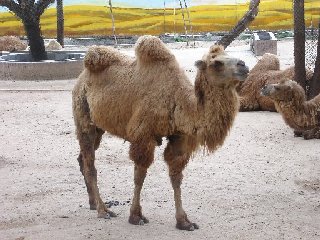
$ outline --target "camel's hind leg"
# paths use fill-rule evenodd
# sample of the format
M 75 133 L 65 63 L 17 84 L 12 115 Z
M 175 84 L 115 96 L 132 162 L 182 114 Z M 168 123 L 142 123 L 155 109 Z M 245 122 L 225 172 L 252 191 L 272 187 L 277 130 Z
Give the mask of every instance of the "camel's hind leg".
M 192 152 L 195 150 L 196 146 L 195 140 L 193 138 L 189 138 L 184 136 L 169 136 L 169 142 L 165 150 L 164 155 L 165 161 L 167 162 L 169 169 L 169 174 L 171 182 L 174 192 L 174 196 L 176 212 L 176 218 L 177 222 L 176 227 L 179 229 L 192 231 L 199 228 L 197 224 L 190 222 L 182 206 L 181 193 L 181 185 L 183 177 L 182 172 L 188 162 Z
M 147 172 L 148 167 L 150 166 L 153 161 L 154 157 L 154 150 L 157 143 L 154 139 L 149 141 L 143 141 L 139 143 L 132 143 L 130 147 L 130 158 L 135 162 L 134 171 L 134 182 L 135 186 L 134 190 L 134 194 L 130 211 L 129 223 L 136 225 L 142 225 L 149 222 L 147 218 L 142 215 L 142 209 L 140 203 L 140 195 L 141 191 Z
M 80 170 L 83 174 L 89 198 L 90 209 L 94 210 L 95 208 L 98 212 L 98 217 L 103 218 L 108 218 L 116 216 L 115 214 L 108 209 L 105 204 L 102 200 L 100 196 L 99 191 L 97 184 L 97 171 L 94 164 L 95 158 L 95 151 L 99 146 L 102 136 L 104 132 L 100 129 L 94 126 L 90 126 L 89 130 L 84 133 L 78 133 L 78 137 L 80 146 L 80 153 L 78 159 L 80 167 Z

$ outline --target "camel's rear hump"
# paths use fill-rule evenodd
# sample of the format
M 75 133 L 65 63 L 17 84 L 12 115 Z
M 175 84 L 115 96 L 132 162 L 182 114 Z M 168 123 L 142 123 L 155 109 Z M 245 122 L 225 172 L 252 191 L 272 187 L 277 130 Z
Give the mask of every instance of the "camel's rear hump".
M 138 40 L 135 47 L 135 52 L 138 62 L 147 63 L 153 63 L 157 61 L 168 61 L 176 58 L 174 56 L 161 40 L 157 37 L 151 36 L 143 36 L 138 39 Z

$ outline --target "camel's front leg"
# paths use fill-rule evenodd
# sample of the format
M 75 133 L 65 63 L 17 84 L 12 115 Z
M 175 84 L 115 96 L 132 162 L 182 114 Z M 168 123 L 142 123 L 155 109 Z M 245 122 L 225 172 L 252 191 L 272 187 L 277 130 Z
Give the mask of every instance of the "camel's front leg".
M 134 194 L 130 211 L 129 223 L 136 225 L 142 225 L 149 222 L 147 218 L 142 215 L 142 209 L 140 203 L 140 196 L 145 177 L 146 177 L 148 167 L 150 166 L 153 161 L 154 157 L 154 152 L 157 142 L 153 140 L 148 142 L 133 143 L 130 147 L 130 158 L 135 162 L 134 173 L 134 182 L 135 186 L 134 190 Z
M 320 137 L 320 127 L 317 127 L 313 128 L 314 129 L 304 131 L 302 134 L 305 140 L 315 139 L 319 139 Z
M 169 174 L 171 182 L 174 192 L 174 196 L 176 212 L 176 222 L 177 220 L 176 226 L 178 229 L 192 231 L 199 228 L 197 224 L 192 222 L 188 219 L 187 215 L 184 210 L 182 205 L 181 194 L 181 187 L 183 176 L 182 172 L 184 168 L 188 162 L 190 157 L 190 152 L 194 150 L 195 147 L 192 139 L 186 139 L 185 137 L 177 136 L 172 136 L 169 138 L 169 142 L 165 150 L 164 156 L 169 168 Z

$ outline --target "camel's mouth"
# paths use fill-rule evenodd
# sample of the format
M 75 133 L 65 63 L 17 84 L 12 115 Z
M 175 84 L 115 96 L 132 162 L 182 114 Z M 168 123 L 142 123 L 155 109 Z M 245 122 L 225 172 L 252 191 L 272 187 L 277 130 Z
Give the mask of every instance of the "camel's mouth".
M 244 81 L 247 77 L 249 73 L 249 69 L 248 66 L 246 66 L 244 62 L 240 60 L 237 65 L 237 70 L 234 74 L 235 78 L 240 81 Z
M 242 82 L 243 81 L 245 81 L 248 75 L 249 74 L 236 73 L 238 74 L 235 74 L 236 79 Z
M 262 96 L 270 96 L 272 89 L 273 91 L 273 86 L 271 85 L 266 85 L 261 89 L 260 94 Z
M 239 72 L 235 72 L 234 75 L 235 78 L 240 81 L 245 81 L 248 76 L 249 70 L 249 69 L 246 65 L 245 67 L 247 68 L 237 71 Z

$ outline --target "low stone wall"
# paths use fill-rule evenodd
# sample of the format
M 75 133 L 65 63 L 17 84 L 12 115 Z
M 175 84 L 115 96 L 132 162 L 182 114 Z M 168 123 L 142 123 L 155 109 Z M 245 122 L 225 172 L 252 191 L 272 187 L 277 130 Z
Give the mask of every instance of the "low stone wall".
M 48 52 L 48 56 L 49 60 L 38 62 L 31 62 L 31 57 L 24 52 L 10 53 L 12 54 L 6 55 L 4 53 L 0 59 L 0 80 L 59 80 L 77 78 L 83 69 L 83 62 L 84 52 L 77 51 L 71 52 Z
M 59 80 L 66 79 L 77 78 L 83 69 L 83 60 L 76 60 L 78 61 L 43 62 L 0 62 L 0 80 Z

